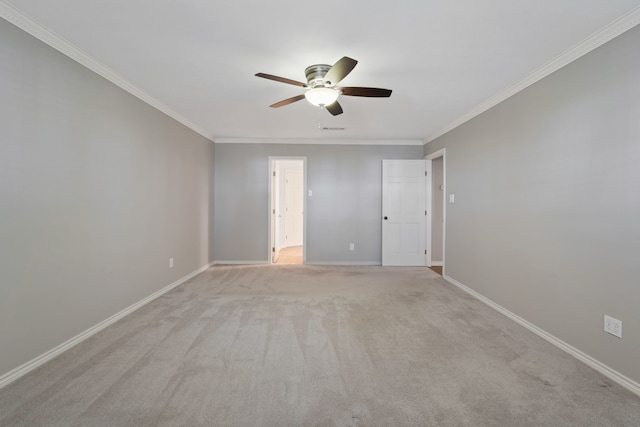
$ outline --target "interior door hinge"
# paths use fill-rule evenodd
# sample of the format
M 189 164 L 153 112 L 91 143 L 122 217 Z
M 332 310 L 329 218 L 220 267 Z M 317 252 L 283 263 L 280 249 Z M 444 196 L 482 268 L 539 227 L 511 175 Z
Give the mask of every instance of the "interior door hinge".
M 274 208 L 272 211 L 273 215 L 274 214 L 276 213 Z
M 429 215 L 428 214 L 426 209 L 425 212 L 425 216 Z
M 276 174 L 276 171 L 273 171 L 273 175 L 275 178 Z
M 425 248 L 425 256 L 427 254 L 427 250 Z
M 275 253 L 275 247 L 272 247 L 272 252 Z
M 425 171 L 425 176 L 427 176 L 427 171 Z

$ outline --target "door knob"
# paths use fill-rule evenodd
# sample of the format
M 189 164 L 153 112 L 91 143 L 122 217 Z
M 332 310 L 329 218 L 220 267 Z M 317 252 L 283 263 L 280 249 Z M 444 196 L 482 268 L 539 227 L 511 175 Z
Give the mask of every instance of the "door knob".
M 389 218 L 386 216 L 384 216 L 384 220 L 387 220 Z

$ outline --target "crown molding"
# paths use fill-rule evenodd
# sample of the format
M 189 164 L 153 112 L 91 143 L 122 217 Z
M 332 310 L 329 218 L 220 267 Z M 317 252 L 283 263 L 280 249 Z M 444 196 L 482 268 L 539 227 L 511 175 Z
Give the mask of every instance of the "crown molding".
M 47 28 L 4 1 L 0 0 L 0 17 L 13 24 L 24 31 L 104 78 L 124 90 L 184 125 L 207 139 L 212 140 L 211 136 L 203 129 L 132 83 L 124 77 L 73 45 Z
M 581 57 L 640 23 L 640 6 L 631 11 L 545 64 L 522 79 L 491 97 L 428 137 L 421 141 L 411 140 L 373 140 L 277 139 L 251 138 L 216 138 L 215 143 L 260 143 L 346 145 L 409 145 L 426 144 L 454 129 L 547 76 Z M 153 107 L 179 122 L 207 139 L 214 141 L 214 137 L 202 128 L 167 106 L 116 72 L 89 55 L 4 1 L 0 0 L 0 17 L 9 22 L 72 59 Z
M 219 144 L 285 144 L 308 145 L 318 144 L 319 145 L 404 145 L 402 146 L 411 145 L 415 146 L 420 145 L 424 145 L 424 141 L 413 139 L 410 140 L 406 139 L 344 139 L 290 138 L 217 138 L 212 141 Z
M 519 81 L 494 95 L 472 109 L 427 138 L 423 142 L 427 144 L 477 116 L 510 97 L 523 90 L 549 75 L 634 27 L 640 23 L 640 7 L 637 7 L 593 34 L 589 37 L 548 62 Z

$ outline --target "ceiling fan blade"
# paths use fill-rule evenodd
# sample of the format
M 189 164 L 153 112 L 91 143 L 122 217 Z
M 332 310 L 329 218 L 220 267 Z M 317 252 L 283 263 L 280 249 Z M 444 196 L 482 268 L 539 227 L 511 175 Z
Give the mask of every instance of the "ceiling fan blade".
M 324 75 L 324 81 L 329 83 L 330 86 L 336 85 L 348 75 L 353 69 L 356 65 L 358 61 L 351 58 L 345 56 L 334 64 L 328 72 Z
M 277 108 L 288 105 L 292 103 L 296 102 L 305 98 L 305 94 L 301 94 L 294 97 L 292 97 L 270 105 L 271 108 Z
M 342 93 L 342 95 L 352 96 L 369 97 L 390 97 L 392 90 L 386 89 L 377 88 L 361 87 L 341 87 L 340 90 Z
M 331 104 L 325 107 L 328 112 L 334 116 L 336 116 L 343 113 L 343 110 L 341 106 L 338 102 L 339 101 L 336 101 Z
M 267 79 L 276 81 L 293 85 L 303 87 L 307 87 L 307 84 L 293 80 L 273 75 L 262 73 L 256 73 L 255 76 Z

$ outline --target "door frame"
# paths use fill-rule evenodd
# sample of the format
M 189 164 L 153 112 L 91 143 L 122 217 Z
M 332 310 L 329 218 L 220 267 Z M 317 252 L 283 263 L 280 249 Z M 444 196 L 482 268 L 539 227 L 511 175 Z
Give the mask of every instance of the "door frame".
M 442 157 L 443 161 L 443 190 L 442 195 L 443 199 L 442 204 L 443 208 L 442 249 L 442 271 L 444 277 L 445 271 L 445 263 L 446 253 L 445 249 L 446 237 L 446 196 L 447 192 L 446 173 L 446 149 L 442 148 L 424 157 L 428 164 L 427 189 L 426 207 L 428 213 L 427 217 L 426 232 L 426 242 L 427 254 L 426 265 L 429 267 L 433 266 L 432 253 L 432 211 L 433 207 L 432 198 L 433 175 L 432 160 Z
M 268 245 L 267 252 L 268 265 L 273 263 L 273 251 L 275 247 L 275 223 L 276 219 L 275 210 L 275 200 L 274 187 L 278 181 L 278 177 L 274 177 L 274 173 L 276 169 L 276 163 L 280 161 L 302 161 L 303 179 L 303 228 L 302 232 L 303 264 L 306 263 L 307 224 L 307 156 L 268 156 L 268 195 L 269 207 L 267 212 L 268 216 L 268 232 L 267 241 Z

